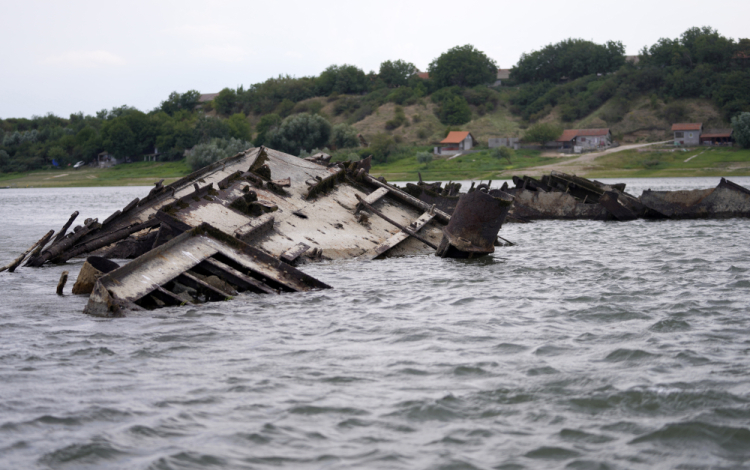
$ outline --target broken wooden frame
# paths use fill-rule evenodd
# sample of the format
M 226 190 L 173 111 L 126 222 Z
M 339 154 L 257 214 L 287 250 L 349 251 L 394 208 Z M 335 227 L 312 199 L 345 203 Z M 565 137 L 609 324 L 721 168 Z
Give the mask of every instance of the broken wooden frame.
M 90 315 L 108 317 L 124 316 L 129 310 L 150 309 L 165 306 L 177 306 L 192 302 L 223 300 L 229 299 L 235 291 L 261 293 L 296 292 L 331 288 L 328 285 L 251 246 L 205 223 L 186 232 L 98 279 L 84 311 Z M 211 283 L 205 279 L 215 275 L 223 283 Z

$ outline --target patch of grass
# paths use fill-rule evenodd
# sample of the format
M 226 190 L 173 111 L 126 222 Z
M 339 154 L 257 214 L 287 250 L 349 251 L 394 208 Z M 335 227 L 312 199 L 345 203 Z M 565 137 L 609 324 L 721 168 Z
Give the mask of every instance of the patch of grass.
M 384 176 L 387 180 L 400 181 L 418 180 L 417 172 L 421 172 L 423 179 L 436 180 L 491 179 L 496 177 L 499 171 L 518 170 L 529 167 L 565 161 L 565 158 L 558 158 L 542 157 L 541 152 L 534 150 L 518 150 L 510 162 L 491 157 L 489 149 L 480 152 L 462 155 L 456 158 L 450 159 L 436 156 L 431 162 L 425 164 L 417 161 L 416 151 L 407 157 L 394 161 L 390 161 L 384 164 L 374 165 L 370 173 L 376 176 Z
M 593 162 L 596 167 L 585 173 L 585 177 L 673 177 L 696 176 L 745 176 L 750 175 L 750 150 L 746 149 L 726 148 L 697 148 L 691 149 L 657 152 L 639 152 L 635 150 L 630 150 L 609 154 L 598 158 Z
M 176 162 L 141 162 L 118 165 L 114 167 L 105 169 L 86 167 L 75 169 L 70 168 L 51 170 L 42 170 L 20 173 L 0 174 L 0 185 L 16 187 L 82 187 L 105 186 L 149 186 L 160 179 L 165 178 L 164 184 L 168 184 L 192 172 L 184 159 Z

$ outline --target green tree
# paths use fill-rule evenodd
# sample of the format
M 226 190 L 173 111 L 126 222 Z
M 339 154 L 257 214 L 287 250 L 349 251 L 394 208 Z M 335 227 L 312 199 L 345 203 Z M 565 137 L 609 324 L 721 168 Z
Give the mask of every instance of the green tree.
M 267 114 L 262 116 L 256 127 L 257 135 L 254 141 L 254 146 L 268 145 L 268 133 L 279 126 L 283 120 L 278 114 Z
M 291 154 L 298 155 L 302 149 L 309 151 L 315 148 L 323 148 L 328 142 L 331 135 L 331 125 L 326 119 L 319 115 L 313 115 L 306 113 L 295 114 L 284 119 L 278 128 L 269 132 L 270 147 Z
M 212 163 L 235 155 L 246 150 L 251 147 L 251 143 L 238 139 L 231 138 L 229 139 L 213 139 L 209 142 L 194 146 L 187 156 L 186 161 L 193 170 L 197 170 Z
M 126 123 L 124 120 L 116 119 L 108 123 L 102 130 L 103 142 L 104 147 L 113 155 L 118 158 L 136 155 L 139 148 L 136 135 Z
M 732 118 L 731 123 L 734 131 L 733 135 L 736 142 L 743 148 L 750 148 L 750 112 L 744 112 Z
M 234 90 L 227 88 L 223 88 L 220 92 L 214 99 L 214 106 L 216 110 L 219 114 L 226 115 L 230 115 L 235 108 L 235 106 L 237 103 L 237 94 Z
M 379 78 L 384 81 L 388 87 L 393 88 L 408 85 L 408 80 L 417 70 L 414 64 L 400 60 L 393 61 L 386 61 L 381 63 L 379 73 Z
M 393 137 L 385 133 L 380 133 L 373 136 L 370 140 L 370 148 L 373 157 L 373 161 L 377 163 L 385 163 L 388 157 L 396 151 L 397 145 Z
M 424 151 L 420 151 L 422 152 L 417 152 L 416 157 L 418 163 L 426 164 L 430 163 L 433 159 L 433 157 L 432 153 Z
M 345 64 L 340 66 L 336 65 L 332 65 L 325 69 L 315 81 L 319 96 L 328 96 L 335 92 L 342 94 L 356 94 L 368 91 L 369 82 L 365 73 L 360 69 L 352 65 Z
M 435 82 L 439 88 L 452 86 L 471 87 L 492 82 L 496 79 L 497 71 L 497 64 L 482 52 L 476 49 L 471 45 L 457 46 L 442 54 L 429 65 L 430 80 Z
M 356 129 L 344 123 L 333 125 L 331 136 L 331 141 L 338 149 L 358 147 L 359 146 L 359 142 Z
M 251 126 L 246 117 L 243 113 L 236 113 L 229 117 L 226 121 L 229 128 L 229 133 L 230 137 L 246 141 L 251 141 Z
M 465 98 L 461 96 L 453 96 L 442 101 L 438 110 L 438 116 L 441 122 L 441 123 L 449 125 L 459 125 L 467 123 L 471 120 L 471 110 Z
M 519 83 L 548 81 L 558 82 L 563 78 L 574 79 L 588 75 L 599 73 L 603 74 L 616 71 L 625 63 L 624 47 L 621 42 L 610 41 L 602 45 L 580 39 L 569 39 L 546 46 L 541 50 L 522 55 L 519 61 L 511 70 L 511 77 Z
M 170 94 L 167 100 L 161 102 L 160 109 L 171 116 L 177 111 L 184 110 L 192 112 L 198 104 L 200 96 L 199 92 L 195 90 L 190 90 L 185 93 L 181 94 L 175 91 Z
M 562 129 L 550 123 L 539 123 L 532 126 L 524 133 L 523 140 L 525 142 L 539 143 L 539 144 L 543 145 L 548 142 L 556 140 L 562 133 Z

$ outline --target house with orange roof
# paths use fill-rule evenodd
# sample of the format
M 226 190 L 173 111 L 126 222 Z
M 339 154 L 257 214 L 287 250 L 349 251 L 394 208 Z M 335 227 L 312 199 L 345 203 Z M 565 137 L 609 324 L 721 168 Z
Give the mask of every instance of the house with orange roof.
M 703 129 L 702 123 L 674 123 L 671 129 L 674 134 L 674 145 L 698 146 L 700 143 L 700 139 Z
M 612 145 L 612 135 L 609 128 L 598 128 L 594 129 L 570 129 L 564 130 L 562 135 L 556 141 L 563 148 L 573 148 L 580 147 L 581 150 L 586 149 L 606 148 Z
M 434 152 L 437 155 L 452 155 L 470 150 L 474 146 L 475 140 L 472 134 L 467 131 L 450 131 L 446 138 L 441 141 L 439 147 L 435 147 Z

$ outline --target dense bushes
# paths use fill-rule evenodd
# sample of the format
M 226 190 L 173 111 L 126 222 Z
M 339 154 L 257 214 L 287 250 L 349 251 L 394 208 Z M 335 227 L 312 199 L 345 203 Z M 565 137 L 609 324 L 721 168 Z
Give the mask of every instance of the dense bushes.
M 734 132 L 734 139 L 742 148 L 750 148 L 750 112 L 743 112 L 736 116 L 732 120 L 732 125 Z
M 295 155 L 299 154 L 301 150 L 311 150 L 314 148 L 323 148 L 329 141 L 332 129 L 331 125 L 326 119 L 319 115 L 313 115 L 306 113 L 301 113 L 285 118 L 277 128 L 268 131 L 268 139 L 271 147 L 278 150 Z
M 216 138 L 206 143 L 196 145 L 189 153 L 186 159 L 187 163 L 193 170 L 197 170 L 212 163 L 244 151 L 252 146 L 249 142 L 233 138 L 227 139 L 222 139 Z
M 511 77 L 518 83 L 549 81 L 558 82 L 563 78 L 574 79 L 598 73 L 603 74 L 615 71 L 625 63 L 624 48 L 621 42 L 610 41 L 603 45 L 580 39 L 568 39 L 555 44 L 551 44 L 538 51 L 522 55 L 518 63 L 511 70 Z
M 343 123 L 333 126 L 331 134 L 331 143 L 339 149 L 345 148 L 358 147 L 359 145 L 359 141 L 357 137 L 357 131 L 352 127 Z

